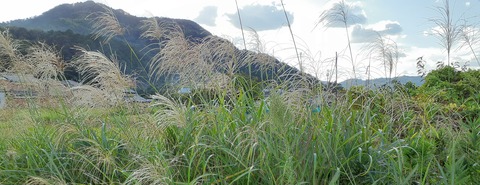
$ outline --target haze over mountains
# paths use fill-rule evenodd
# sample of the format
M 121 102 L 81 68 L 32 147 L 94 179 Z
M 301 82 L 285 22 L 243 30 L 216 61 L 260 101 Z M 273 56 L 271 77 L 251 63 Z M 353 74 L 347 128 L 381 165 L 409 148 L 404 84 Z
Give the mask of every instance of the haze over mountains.
M 423 83 L 423 78 L 419 76 L 400 76 L 396 77 L 392 78 L 394 79 L 384 78 L 378 78 L 369 80 L 355 79 L 350 79 L 340 82 L 341 86 L 345 88 L 349 88 L 356 85 L 366 86 L 371 88 L 375 88 L 380 87 L 383 85 L 387 84 L 393 80 L 394 80 L 402 84 L 407 84 L 405 83 L 411 82 L 417 86 L 421 86 Z

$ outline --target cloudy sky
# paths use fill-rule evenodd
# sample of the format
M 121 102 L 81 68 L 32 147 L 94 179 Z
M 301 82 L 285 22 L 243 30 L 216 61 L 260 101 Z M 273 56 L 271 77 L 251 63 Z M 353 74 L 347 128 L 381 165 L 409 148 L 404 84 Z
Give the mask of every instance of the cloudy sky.
M 440 17 L 438 6 L 442 8 L 444 0 L 345 0 L 344 6 L 337 0 L 283 0 L 286 13 L 282 9 L 281 0 L 238 0 L 241 19 L 245 33 L 247 48 L 252 49 L 257 49 L 275 56 L 293 66 L 299 67 L 301 62 L 303 69 L 325 80 L 332 74 L 336 53 L 338 53 L 339 74 L 340 80 L 354 77 L 367 78 L 369 73 L 372 77 L 387 76 L 376 52 L 372 52 L 372 43 L 381 35 L 385 44 L 391 46 L 395 42 L 398 49 L 395 53 L 399 57 L 397 67 L 393 75 L 416 75 L 416 59 L 423 56 L 427 61 L 427 68 L 433 68 L 437 61 L 446 61 L 446 53 L 438 39 L 432 35 L 439 28 L 430 20 Z M 136 16 L 155 16 L 188 19 L 195 21 L 215 35 L 221 36 L 231 40 L 240 48 L 244 48 L 235 0 L 99 0 L 94 0 L 118 9 L 122 9 Z M 0 8 L 0 22 L 31 17 L 42 13 L 60 4 L 79 2 L 83 0 L 15 0 L 3 4 Z M 453 19 L 458 25 L 471 24 L 477 24 L 469 31 L 477 31 L 480 23 L 480 0 L 450 0 L 450 8 L 452 9 Z M 479 66 L 469 48 L 459 49 L 455 47 L 452 51 L 452 61 L 470 61 L 470 66 L 475 67 Z M 299 52 L 300 62 L 297 57 L 286 19 L 287 15 Z M 341 10 L 345 10 L 347 22 L 342 22 L 336 14 Z M 257 32 L 262 45 L 255 45 L 253 33 L 250 29 Z M 347 35 L 350 40 L 352 49 L 353 61 L 348 49 Z M 332 13 L 320 23 L 322 12 Z M 473 49 L 480 53 L 480 41 Z M 355 65 L 355 76 L 352 70 Z M 463 43 L 457 42 L 458 47 Z M 480 38 L 480 33 L 475 35 Z

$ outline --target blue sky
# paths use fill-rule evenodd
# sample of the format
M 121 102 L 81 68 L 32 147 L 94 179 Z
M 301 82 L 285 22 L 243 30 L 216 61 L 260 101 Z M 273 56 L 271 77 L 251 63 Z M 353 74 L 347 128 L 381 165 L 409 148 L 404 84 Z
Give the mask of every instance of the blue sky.
M 431 33 L 435 26 L 429 19 L 439 17 L 435 7 L 443 5 L 444 0 L 344 0 L 350 9 L 349 14 L 353 14 L 355 19 L 348 28 L 352 44 L 356 74 L 352 73 L 352 61 L 348 59 L 347 44 L 345 28 L 325 25 L 315 26 L 321 13 L 334 7 L 340 0 L 283 0 L 301 55 L 301 61 L 304 69 L 324 80 L 331 76 L 333 68 L 333 57 L 339 52 L 339 60 L 341 80 L 356 77 L 367 78 L 367 69 L 370 69 L 371 77 L 381 77 L 386 75 L 381 64 L 373 60 L 365 48 L 374 37 L 376 32 L 396 43 L 401 55 L 394 75 L 416 75 L 416 58 L 422 56 L 428 61 L 427 65 L 431 70 L 437 61 L 445 61 L 445 51 Z M 214 34 L 232 40 L 238 47 L 243 48 L 242 36 L 238 24 L 238 17 L 234 0 L 136 0 L 94 0 L 108 5 L 116 9 L 123 9 L 131 14 L 138 16 L 157 16 L 188 19 L 195 21 Z M 243 23 L 248 31 L 250 27 L 256 30 L 262 43 L 262 51 L 275 56 L 293 66 L 299 67 L 289 30 L 285 20 L 285 15 L 279 0 L 238 0 Z M 3 4 L 0 8 L 0 21 L 5 21 L 36 16 L 59 4 L 79 2 L 84 0 L 16 0 Z M 469 23 L 477 24 L 477 30 L 480 23 L 480 0 L 450 0 L 451 8 L 455 19 L 468 19 Z M 469 60 L 472 67 L 479 67 L 473 59 L 472 53 L 466 50 L 455 50 L 451 60 L 464 62 Z M 251 41 L 252 32 L 246 31 L 247 41 Z M 480 47 L 477 43 L 475 51 L 480 52 Z M 248 49 L 255 49 L 251 43 Z

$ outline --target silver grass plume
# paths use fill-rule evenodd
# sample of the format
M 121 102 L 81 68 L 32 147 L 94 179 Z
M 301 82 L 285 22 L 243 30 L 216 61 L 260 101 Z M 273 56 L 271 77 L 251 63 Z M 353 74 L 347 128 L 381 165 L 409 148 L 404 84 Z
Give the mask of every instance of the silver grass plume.
M 124 91 L 133 86 L 133 83 L 129 76 L 127 76 L 122 72 L 118 60 L 114 56 L 110 57 L 110 58 L 99 52 L 93 51 L 88 51 L 79 47 L 75 48 L 82 53 L 80 56 L 73 61 L 73 65 L 77 68 L 79 72 L 82 77 L 83 84 L 91 86 L 100 90 L 107 93 L 109 96 L 108 100 L 110 100 L 114 104 L 123 99 L 123 95 Z
M 113 37 L 124 34 L 125 30 L 120 24 L 112 9 L 106 6 L 103 7 L 104 11 L 103 12 L 99 12 L 91 14 L 87 17 L 92 23 L 93 33 L 93 37 L 94 39 L 103 38 L 103 43 L 106 43 L 110 41 Z

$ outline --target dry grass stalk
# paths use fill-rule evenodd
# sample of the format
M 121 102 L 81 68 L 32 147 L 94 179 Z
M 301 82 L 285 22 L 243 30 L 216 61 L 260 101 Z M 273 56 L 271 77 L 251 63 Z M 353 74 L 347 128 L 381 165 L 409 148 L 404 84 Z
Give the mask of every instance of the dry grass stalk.
M 72 106 L 77 107 L 109 107 L 114 105 L 114 102 L 118 101 L 117 99 L 112 97 L 108 93 L 97 88 L 95 88 L 89 85 L 84 85 L 80 86 L 74 87 L 70 89 L 72 96 L 69 102 Z
M 387 73 L 389 78 L 392 78 L 392 74 L 396 68 L 400 55 L 400 52 L 396 43 L 396 42 L 379 34 L 378 34 L 375 40 L 368 45 L 367 46 L 368 54 L 373 57 L 372 58 L 377 60 L 381 62 L 384 67 L 385 76 Z
M 142 30 L 146 30 L 141 34 L 141 38 L 144 38 L 152 40 L 160 40 L 169 32 L 169 28 L 171 28 L 171 27 L 168 23 L 164 22 L 159 22 L 157 18 L 155 17 L 153 17 L 146 20 L 143 20 L 142 23 L 143 24 L 141 28 Z
M 234 45 L 224 39 L 217 37 L 213 36 L 211 37 L 205 38 L 203 43 L 200 47 L 202 51 L 206 53 L 203 56 L 203 60 L 208 63 L 211 63 L 214 68 L 214 70 L 227 73 L 227 75 L 233 77 L 233 75 L 240 66 L 241 66 L 240 61 L 237 57 L 236 53 L 236 49 Z
M 25 58 L 25 64 L 30 66 L 31 72 L 36 78 L 40 79 L 39 90 L 46 97 L 56 96 L 59 95 L 63 96 L 67 90 L 61 83 L 59 80 L 62 80 L 64 75 L 64 70 L 66 66 L 59 52 L 55 48 L 44 43 L 39 43 L 34 45 L 29 48 L 29 52 Z
M 76 49 L 83 53 L 80 57 L 76 58 L 73 62 L 79 71 L 83 78 L 85 84 L 89 84 L 103 90 L 109 90 L 125 89 L 131 85 L 131 80 L 126 76 L 123 73 L 120 69 L 120 66 L 115 56 L 110 57 L 110 58 L 99 52 L 92 51 L 88 51 L 82 48 L 77 47 Z
M 276 59 L 268 54 L 267 53 L 266 45 L 264 42 L 260 37 L 260 35 L 255 30 L 251 29 L 248 33 L 249 33 L 248 36 L 249 40 L 247 44 L 249 46 L 249 50 L 253 51 L 257 54 L 250 54 L 247 56 L 242 58 L 246 61 L 247 61 L 247 65 L 249 65 L 253 64 L 257 65 L 262 69 L 267 69 L 276 65 L 275 60 Z
M 223 73 L 217 73 L 219 72 L 215 73 L 210 77 L 210 80 L 206 83 L 207 87 L 211 87 L 219 89 L 224 89 L 231 83 L 232 79 L 231 77 Z
M 437 27 L 432 29 L 433 35 L 438 39 L 440 44 L 444 47 L 447 52 L 447 65 L 450 65 L 451 53 L 452 49 L 459 40 L 458 39 L 461 35 L 461 26 L 456 22 L 458 21 L 453 20 L 453 14 L 452 10 L 450 6 L 450 0 L 443 0 L 443 6 L 438 6 L 434 8 L 440 17 L 430 19 L 428 20 L 434 24 Z
M 36 72 L 35 66 L 28 62 L 24 57 L 25 56 L 18 56 L 17 59 L 12 62 L 9 71 L 10 71 L 17 74 L 34 74 L 35 70 Z
M 80 168 L 81 170 L 85 172 L 85 175 L 90 177 L 94 183 L 92 184 L 105 184 L 105 182 L 110 180 L 101 179 L 103 175 L 108 174 L 114 171 L 119 168 L 119 161 L 120 159 L 118 155 L 115 151 L 119 148 L 125 147 L 125 144 L 121 143 L 113 145 L 113 143 L 108 148 L 103 145 L 107 143 L 100 143 L 94 139 L 88 139 L 78 139 L 79 142 L 88 143 L 87 145 L 80 148 L 78 155 L 82 156 L 79 162 L 83 163 Z M 107 140 L 103 142 L 112 142 Z
M 93 38 L 96 39 L 103 37 L 103 42 L 106 43 L 110 41 L 113 37 L 124 34 L 125 30 L 120 24 L 114 13 L 112 9 L 106 6 L 104 6 L 104 12 L 100 12 L 92 14 L 90 14 L 87 18 L 87 19 L 91 19 L 93 31 Z
M 116 104 L 121 100 L 123 100 L 123 94 L 125 90 L 131 88 L 133 85 L 132 80 L 127 76 L 123 74 L 121 70 L 118 62 L 115 57 L 108 58 L 103 54 L 98 52 L 90 51 L 86 51 L 85 49 L 77 47 L 76 49 L 80 51 L 83 54 L 72 62 L 74 66 L 75 65 L 83 79 L 81 83 L 91 86 L 107 93 L 109 97 L 108 100 L 113 101 L 112 103 Z
M 150 77 L 154 77 L 155 81 L 163 77 L 174 79 L 174 84 L 180 86 L 190 86 L 193 84 L 203 84 L 209 74 L 212 70 L 212 67 L 207 65 L 201 60 L 203 57 L 198 43 L 192 41 L 186 38 L 181 27 L 176 23 L 168 21 L 162 21 L 154 17 L 147 20 L 144 19 L 142 28 L 144 31 L 140 37 L 159 42 L 146 46 L 150 50 L 147 52 L 157 52 L 150 61 L 149 69 Z
M 248 33 L 248 37 L 249 39 L 247 45 L 249 49 L 250 50 L 254 51 L 258 53 L 265 53 L 266 51 L 266 47 L 260 37 L 257 31 L 253 29 L 249 29 L 251 30 Z
M 2 60 L 0 64 L 0 71 L 4 71 L 10 68 L 13 62 L 17 61 L 18 59 L 19 52 L 20 42 L 12 38 L 8 30 L 4 30 L 6 31 L 0 32 L 0 59 Z
M 64 180 L 60 178 L 56 177 L 45 178 L 39 177 L 35 177 L 31 176 L 33 177 L 29 177 L 27 181 L 24 183 L 27 185 L 67 185 L 68 183 Z
M 212 65 L 214 70 L 217 72 L 224 73 L 232 79 L 237 72 L 241 69 L 249 66 L 262 67 L 273 66 L 275 60 L 267 55 L 260 53 L 256 53 L 244 50 L 239 50 L 230 42 L 222 38 L 214 36 L 212 36 L 204 39 L 201 46 L 201 50 L 207 54 L 202 55 L 204 61 Z M 253 71 L 253 67 L 251 68 Z
M 247 61 L 250 61 L 252 65 L 253 64 L 257 64 L 263 72 L 264 71 L 276 67 L 281 67 L 281 63 L 280 65 L 277 64 L 280 64 L 276 62 L 277 60 L 273 57 L 268 54 L 264 53 L 258 53 L 254 55 L 250 55 L 251 58 L 247 58 Z M 286 65 L 288 64 L 283 64 Z
M 478 56 L 476 51 L 480 48 L 475 46 L 480 46 L 480 36 L 479 38 L 480 33 L 480 29 L 474 25 L 464 25 L 462 27 L 460 35 L 462 39 L 462 44 L 459 48 L 468 47 L 473 55 L 478 65 L 480 66 L 480 60 Z
M 157 77 L 157 81 L 161 77 L 179 77 L 175 83 L 181 86 L 189 86 L 220 87 L 225 86 L 228 79 L 233 79 L 234 75 L 243 67 L 250 65 L 259 64 L 259 66 L 271 66 L 275 63 L 273 59 L 263 55 L 237 50 L 233 44 L 222 38 L 214 36 L 210 36 L 205 38 L 200 41 L 196 41 L 185 37 L 183 30 L 177 24 L 169 22 L 159 22 L 156 18 L 152 18 L 143 22 L 143 29 L 145 30 L 141 37 L 153 40 L 159 40 L 158 47 L 149 51 L 158 50 L 155 56 L 151 59 L 149 68 L 151 77 Z M 218 79 L 223 78 L 218 81 L 212 79 Z M 226 73 L 226 76 L 219 73 Z M 258 34 L 257 39 L 259 40 Z
M 351 14 L 351 10 L 354 8 L 344 0 L 343 0 L 336 2 L 332 8 L 325 11 L 321 13 L 316 24 L 316 26 L 320 25 L 321 24 L 328 26 L 332 26 L 340 23 L 345 28 L 345 32 L 347 39 L 347 43 L 349 51 L 350 59 L 352 66 L 352 67 L 354 78 L 356 78 L 356 72 L 355 61 L 352 50 L 350 36 L 349 27 L 351 23 L 355 22 L 354 18 L 356 17 Z
M 42 93 L 41 96 L 59 95 L 65 92 L 57 78 L 63 76 L 65 64 L 59 53 L 55 48 L 44 43 L 35 44 L 27 49 L 28 53 L 26 55 L 22 55 L 18 50 L 20 45 L 18 41 L 10 37 L 8 32 L 6 31 L 0 34 L 1 49 L 2 55 L 5 61 L 1 67 L 5 67 L 19 76 L 23 82 L 20 86 L 23 86 L 18 90 L 30 89 Z M 36 80 L 37 78 L 41 80 Z
M 142 162 L 140 168 L 134 170 L 132 174 L 130 175 L 125 184 L 136 184 L 138 183 L 143 184 L 160 185 L 164 185 L 171 184 L 172 180 L 171 177 L 168 176 L 169 174 L 167 166 L 169 165 L 168 162 L 163 159 L 159 157 L 152 162 L 145 160 Z
M 168 33 L 165 37 L 165 42 L 163 42 L 159 52 L 152 58 L 150 65 L 150 75 L 158 78 L 162 76 L 167 76 L 180 75 L 180 84 L 193 84 L 204 83 L 212 73 L 214 64 L 204 59 L 210 54 L 202 50 L 203 48 L 198 44 L 187 39 L 184 34 L 182 29 L 177 25 L 171 25 L 168 29 Z
M 219 73 L 225 73 L 231 78 L 241 68 L 257 62 L 259 63 L 270 64 L 272 60 L 265 60 L 259 55 L 238 51 L 233 44 L 219 37 L 213 36 L 206 37 L 202 41 L 198 42 L 185 37 L 182 29 L 177 24 L 160 23 L 154 18 L 144 22 L 144 29 L 146 29 L 142 37 L 160 41 L 157 54 L 153 57 L 150 63 L 150 75 L 158 77 L 178 75 L 181 78 L 177 85 L 190 86 L 193 84 L 200 85 L 204 85 L 208 84 L 212 85 L 212 78 L 216 78 Z M 222 86 L 223 80 L 221 83 L 216 85 Z
M 154 114 L 155 120 L 156 120 L 158 125 L 162 127 L 167 127 L 171 125 L 174 125 L 180 127 L 184 127 L 187 123 L 187 119 L 186 114 L 188 110 L 186 106 L 183 103 L 172 100 L 164 96 L 157 94 L 158 95 L 153 95 L 152 97 L 155 101 L 155 103 L 151 106 L 156 107 L 160 107 L 160 109 Z
M 26 60 L 29 65 L 33 66 L 33 73 L 37 78 L 45 80 L 48 79 L 58 79 L 59 76 L 63 76 L 63 74 L 65 67 L 65 63 L 62 58 L 59 52 L 55 48 L 44 43 L 40 43 L 31 47 L 29 53 L 26 57 Z
M 259 33 L 252 29 L 248 32 L 248 36 L 249 40 L 247 44 L 249 46 L 249 50 L 256 52 L 254 53 L 248 53 L 246 56 L 242 57 L 243 61 L 246 61 L 246 65 L 258 65 L 262 71 L 264 71 L 276 65 L 275 58 L 267 54 L 267 48 L 263 40 L 261 39 Z

